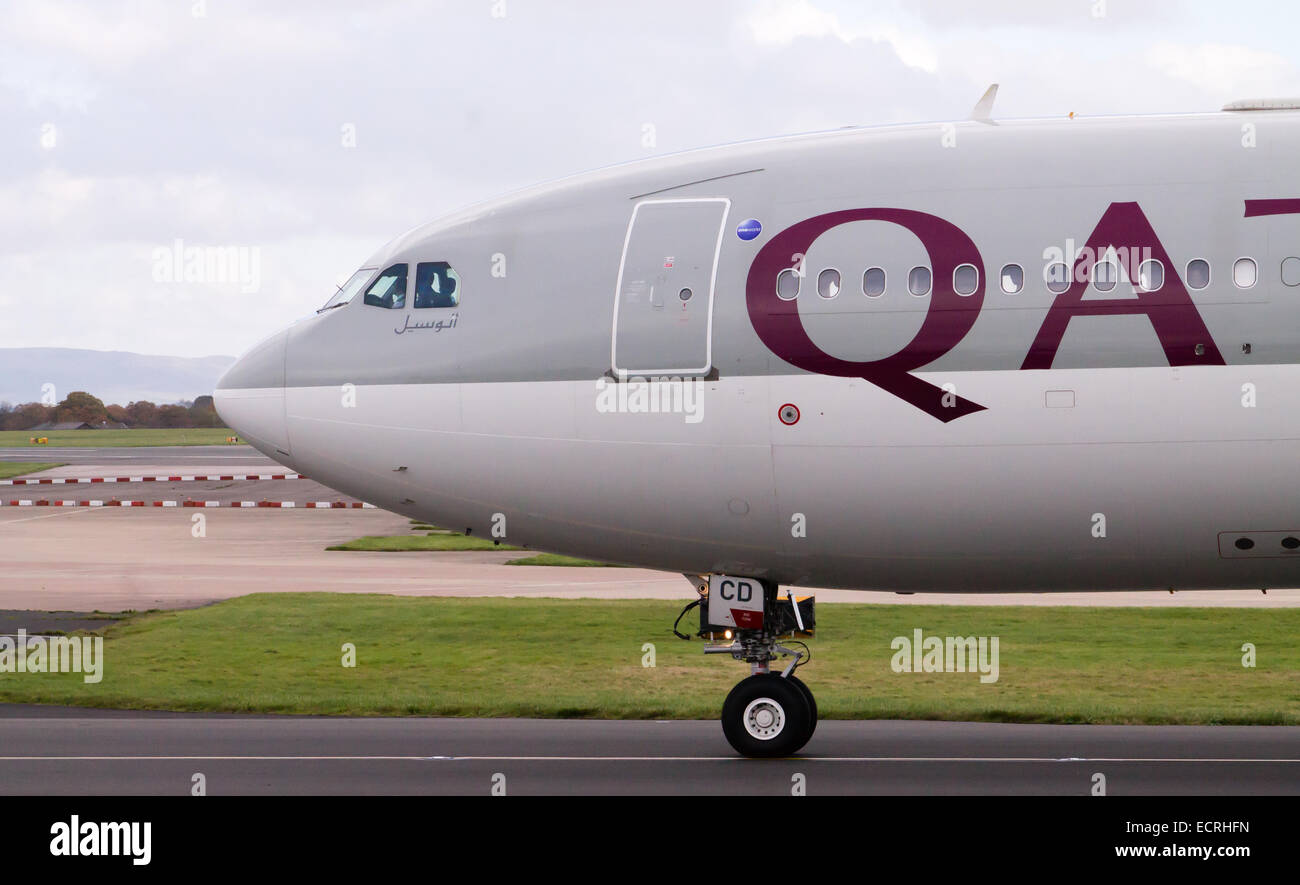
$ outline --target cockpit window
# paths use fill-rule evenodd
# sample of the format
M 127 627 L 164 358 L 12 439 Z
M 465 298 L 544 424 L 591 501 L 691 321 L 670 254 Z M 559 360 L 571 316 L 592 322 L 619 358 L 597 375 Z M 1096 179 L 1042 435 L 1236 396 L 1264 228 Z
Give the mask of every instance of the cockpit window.
M 427 308 L 445 308 L 458 306 L 460 301 L 460 278 L 456 271 L 446 262 L 426 262 L 417 264 L 417 274 L 414 298 L 414 307 L 418 309 Z
M 390 309 L 402 309 L 405 305 L 408 269 L 407 264 L 396 264 L 384 270 L 366 292 L 364 298 L 364 304 Z
M 319 311 L 324 311 L 350 302 L 374 272 L 376 268 L 363 268 L 355 273 L 327 302 Z

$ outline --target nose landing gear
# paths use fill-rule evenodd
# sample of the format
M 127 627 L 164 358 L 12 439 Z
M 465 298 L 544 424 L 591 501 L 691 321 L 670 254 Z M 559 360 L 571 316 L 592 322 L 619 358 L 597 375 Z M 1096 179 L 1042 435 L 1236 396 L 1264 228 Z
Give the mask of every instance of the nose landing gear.
M 794 637 L 811 637 L 814 626 L 813 598 L 780 600 L 776 586 L 766 581 L 712 575 L 707 586 L 700 586 L 701 625 L 699 635 L 707 640 L 732 639 L 729 644 L 707 644 L 705 654 L 726 654 L 750 664 L 752 674 L 734 687 L 724 702 L 721 721 L 726 739 L 737 752 L 750 757 L 782 757 L 797 753 L 814 734 L 818 717 L 817 704 L 810 690 L 793 672 L 811 658 L 808 646 Z M 780 672 L 772 672 L 771 661 L 780 657 L 793 658 Z M 784 646 L 781 641 L 802 647 L 802 651 Z

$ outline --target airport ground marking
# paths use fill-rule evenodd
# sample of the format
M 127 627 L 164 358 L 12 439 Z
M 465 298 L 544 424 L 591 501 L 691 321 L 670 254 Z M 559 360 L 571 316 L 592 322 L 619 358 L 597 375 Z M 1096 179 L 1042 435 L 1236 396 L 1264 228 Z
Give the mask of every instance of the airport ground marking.
M 64 499 L 12 499 L 0 502 L 0 506 L 33 507 L 88 507 L 92 508 L 107 507 L 129 508 L 142 507 L 224 508 L 233 509 L 269 508 L 274 509 L 377 509 L 375 505 L 363 502 L 325 501 L 296 502 L 290 501 L 235 501 L 223 503 L 219 501 L 177 500 L 156 500 L 152 501 L 117 499 L 68 500 Z
M 79 510 L 69 510 L 67 511 L 50 513 L 39 516 L 26 517 L 4 521 L 0 522 L 0 526 L 52 518 L 62 516 L 72 516 L 84 514 L 89 511 Z
M 298 480 L 308 478 L 298 473 L 278 473 L 274 474 L 168 475 L 93 477 L 37 477 L 0 480 L 0 486 L 133 483 L 152 482 L 188 482 Z
M 428 756 L 412 755 L 58 755 L 0 756 L 0 762 L 157 761 L 398 761 L 422 762 L 437 761 L 472 762 L 736 762 L 751 764 L 765 764 L 737 756 L 583 756 L 481 755 Z M 1035 757 L 1000 757 L 862 756 L 790 756 L 768 761 L 858 763 L 959 763 L 1109 763 L 1224 764 L 1300 764 L 1300 758 L 1185 757 L 1089 757 L 1083 758 Z

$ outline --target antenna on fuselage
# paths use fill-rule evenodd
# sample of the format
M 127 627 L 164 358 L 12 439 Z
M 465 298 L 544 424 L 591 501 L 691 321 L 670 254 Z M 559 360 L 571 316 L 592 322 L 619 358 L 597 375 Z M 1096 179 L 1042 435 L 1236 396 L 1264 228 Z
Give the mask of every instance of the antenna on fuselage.
M 994 83 L 989 87 L 974 107 L 970 115 L 971 120 L 987 123 L 994 123 L 991 113 L 998 91 L 998 84 Z

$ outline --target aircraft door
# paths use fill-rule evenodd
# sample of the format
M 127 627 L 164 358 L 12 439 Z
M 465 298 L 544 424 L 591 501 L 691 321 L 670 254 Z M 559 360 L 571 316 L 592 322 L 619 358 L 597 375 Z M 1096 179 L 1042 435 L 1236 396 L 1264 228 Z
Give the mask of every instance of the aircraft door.
M 611 358 L 613 370 L 633 376 L 707 374 L 711 368 L 711 325 L 717 262 L 730 201 L 724 198 L 641 201 L 633 210 L 625 242 L 615 297 L 613 338 Z

